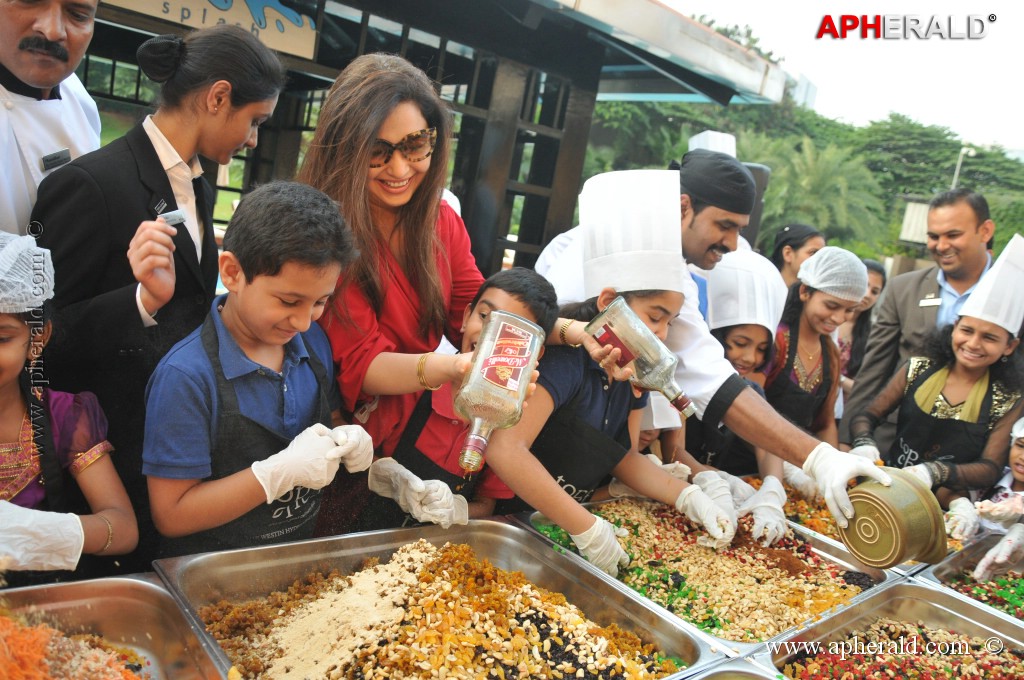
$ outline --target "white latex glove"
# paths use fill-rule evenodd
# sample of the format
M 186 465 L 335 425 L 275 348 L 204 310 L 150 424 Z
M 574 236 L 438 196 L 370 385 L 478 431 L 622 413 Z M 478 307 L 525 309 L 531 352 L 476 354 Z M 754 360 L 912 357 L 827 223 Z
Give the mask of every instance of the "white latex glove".
M 1013 565 L 1024 557 L 1024 524 L 1015 524 L 1009 530 L 1005 536 L 992 548 L 985 555 L 974 570 L 973 575 L 977 581 L 988 581 L 996 575 L 1008 571 Z
M 731 474 L 724 471 L 718 470 L 716 474 L 728 483 L 731 497 L 735 506 L 738 507 L 756 493 L 755 489 L 751 485 L 739 478 Z
M 646 454 L 646 458 L 673 477 L 684 481 L 688 480 L 691 474 L 690 468 L 683 463 L 675 462 L 665 464 L 655 454 Z M 645 498 L 645 496 L 614 477 L 608 487 L 608 494 L 614 498 L 634 497 Z
M 693 481 L 718 507 L 722 509 L 734 530 L 737 525 L 738 521 L 736 509 L 733 501 L 728 482 L 720 477 L 716 471 L 704 471 L 694 475 Z
M 817 483 L 800 468 L 784 460 L 783 465 L 783 481 L 798 491 L 798 492 L 806 501 L 813 502 L 820 496 Z
M 927 466 L 923 464 L 919 464 L 903 468 L 903 470 L 920 480 L 925 484 L 927 488 L 931 489 L 933 485 L 933 481 L 932 476 Z
M 455 524 L 468 524 L 468 503 L 463 496 L 453 494 L 449 486 L 440 480 L 423 480 L 392 458 L 382 458 L 370 465 L 368 477 L 368 486 L 374 493 L 395 500 L 403 510 L 418 521 L 438 524 L 446 529 Z
M 763 546 L 767 547 L 786 534 L 787 527 L 784 509 L 786 495 L 782 484 L 775 476 L 768 476 L 764 478 L 760 489 L 737 509 L 740 517 L 752 513 L 754 521 L 752 535 L 754 539 L 764 538 Z
M 595 517 L 595 523 L 580 535 L 569 535 L 576 545 L 581 555 L 603 571 L 614 577 L 618 576 L 618 568 L 627 566 L 630 560 L 629 556 L 618 543 L 617 537 L 625 537 L 629 534 L 625 528 L 617 527 L 599 517 Z
M 996 522 L 1015 522 L 1020 519 L 1024 512 L 1024 495 L 1015 494 L 998 502 L 994 502 L 986 500 L 975 503 L 975 507 L 978 511 L 980 515 L 986 519 Z
M 332 455 L 336 455 L 349 473 L 361 472 L 369 467 L 373 459 L 373 445 L 371 437 L 360 425 L 345 425 L 336 427 L 331 431 L 331 435 L 338 447 Z
M 80 519 L 77 515 L 24 508 L 0 499 L 0 562 L 9 570 L 74 570 L 79 562 L 84 543 L 84 532 Z
M 322 424 L 317 423 L 304 430 L 290 442 L 284 450 L 264 460 L 255 462 L 250 466 L 266 493 L 268 504 L 283 496 L 294 488 L 300 486 L 312 489 L 319 489 L 329 484 L 333 479 L 339 467 L 338 447 L 330 429 Z
M 698 536 L 698 544 L 717 549 L 727 547 L 731 542 L 736 532 L 736 525 L 715 501 L 696 484 L 690 484 L 680 493 L 675 502 L 675 509 L 684 514 L 692 521 L 702 526 L 709 536 Z
M 882 469 L 863 458 L 839 451 L 825 442 L 821 442 L 809 454 L 803 465 L 803 471 L 818 483 L 819 491 L 824 498 L 829 511 L 840 528 L 846 528 L 854 513 L 847 491 L 847 483 L 853 478 L 862 476 L 871 478 L 886 486 L 891 485 L 891 479 Z
M 852 448 L 849 453 L 866 459 L 874 463 L 881 460 L 880 452 L 877 446 L 869 445 L 861 445 Z
M 953 500 L 949 505 L 949 509 L 945 516 L 945 525 L 947 534 L 957 540 L 966 540 L 975 534 L 979 527 L 980 519 L 973 503 L 967 498 L 960 497 Z

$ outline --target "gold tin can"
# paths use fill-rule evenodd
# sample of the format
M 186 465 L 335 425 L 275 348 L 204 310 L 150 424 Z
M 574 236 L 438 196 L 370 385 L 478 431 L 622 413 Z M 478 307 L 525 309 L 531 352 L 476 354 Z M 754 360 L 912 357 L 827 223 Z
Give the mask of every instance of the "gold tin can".
M 884 569 L 912 560 L 928 563 L 940 562 L 947 555 L 947 543 L 942 511 L 933 493 L 920 480 L 901 469 L 884 467 L 885 472 L 893 479 L 889 488 L 873 480 L 862 481 L 848 492 L 855 514 L 846 529 L 839 528 L 840 536 L 851 553 L 867 566 Z

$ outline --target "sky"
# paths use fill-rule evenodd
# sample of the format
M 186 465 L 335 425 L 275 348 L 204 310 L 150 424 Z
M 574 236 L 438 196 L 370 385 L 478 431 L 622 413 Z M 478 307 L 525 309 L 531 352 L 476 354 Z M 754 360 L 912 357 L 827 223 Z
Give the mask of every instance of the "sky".
M 983 146 L 996 144 L 1024 156 L 1024 86 L 1019 75 L 1024 64 L 1024 2 L 1009 0 L 954 2 L 947 0 L 869 0 L 788 0 L 784 2 L 745 0 L 660 0 L 687 16 L 707 15 L 719 25 L 749 25 L 761 48 L 772 51 L 788 74 L 805 76 L 818 88 L 814 109 L 824 116 L 860 126 L 888 118 L 890 112 L 901 113 L 922 124 L 947 127 L 966 143 Z M 858 32 L 842 40 L 827 38 L 815 39 L 824 16 L 831 15 L 838 24 L 840 14 L 888 15 L 951 18 L 962 33 L 969 14 L 985 17 L 984 37 L 978 40 L 926 39 L 861 39 Z

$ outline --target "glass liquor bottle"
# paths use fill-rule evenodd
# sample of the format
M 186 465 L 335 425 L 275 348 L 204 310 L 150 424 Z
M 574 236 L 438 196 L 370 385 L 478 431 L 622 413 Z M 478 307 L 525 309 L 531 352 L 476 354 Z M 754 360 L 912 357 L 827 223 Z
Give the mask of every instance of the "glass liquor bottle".
M 484 451 L 493 430 L 511 427 L 519 421 L 532 373 L 536 366 L 545 337 L 544 331 L 533 322 L 511 313 L 495 310 L 488 315 L 476 347 L 472 364 L 454 401 L 455 411 L 472 424 L 459 457 L 459 465 L 468 474 L 482 469 Z
M 630 381 L 640 389 L 660 391 L 685 418 L 694 414 L 695 409 L 691 401 L 675 380 L 675 375 L 678 359 L 636 315 L 620 295 L 586 326 L 585 331 L 593 336 L 602 346 L 610 344 L 620 349 L 621 354 L 617 364 L 621 369 L 632 361 L 634 374 Z

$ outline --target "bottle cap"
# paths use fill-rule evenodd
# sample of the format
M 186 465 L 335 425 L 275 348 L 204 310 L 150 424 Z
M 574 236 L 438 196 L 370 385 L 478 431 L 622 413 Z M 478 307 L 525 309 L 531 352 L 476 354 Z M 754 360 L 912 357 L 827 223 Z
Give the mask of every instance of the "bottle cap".
M 477 435 L 469 434 L 464 444 L 458 461 L 461 468 L 468 473 L 472 473 L 477 472 L 482 469 L 484 460 L 483 453 L 487 445 L 487 440 Z

